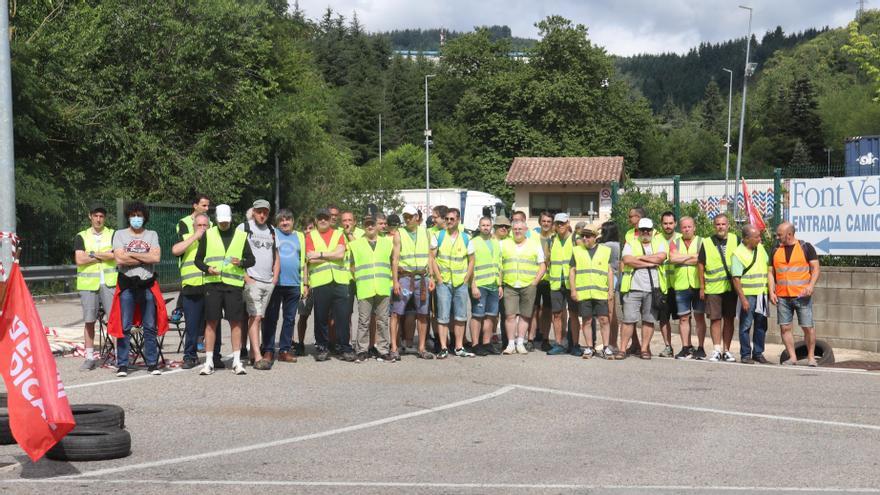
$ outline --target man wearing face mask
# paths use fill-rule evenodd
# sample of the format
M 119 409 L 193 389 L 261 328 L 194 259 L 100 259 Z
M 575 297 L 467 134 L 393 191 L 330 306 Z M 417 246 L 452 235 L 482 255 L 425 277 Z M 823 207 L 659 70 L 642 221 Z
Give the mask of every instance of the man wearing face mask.
M 127 376 L 128 367 L 130 330 L 134 322 L 135 311 L 139 306 L 142 322 L 144 345 L 144 358 L 150 373 L 154 375 L 161 375 L 158 365 L 159 351 L 158 347 L 157 304 L 161 300 L 161 308 L 165 309 L 160 293 L 158 302 L 152 289 L 155 282 L 155 265 L 160 262 L 161 251 L 157 232 L 143 228 L 149 217 L 148 208 L 141 202 L 132 202 L 125 208 L 125 216 L 128 220 L 129 228 L 115 232 L 113 239 L 113 251 L 119 271 L 118 279 L 119 303 L 123 336 L 117 339 L 117 376 L 123 377 Z
M 205 337 L 206 349 L 213 349 L 215 336 L 218 330 L 220 317 L 226 317 L 231 329 L 231 342 L 233 354 L 233 372 L 238 375 L 246 374 L 240 353 L 242 325 L 244 318 L 244 305 L 243 290 L 245 278 L 245 270 L 256 263 L 244 231 L 231 228 L 232 216 L 229 205 L 221 204 L 216 207 L 217 225 L 209 229 L 205 235 L 205 242 L 200 242 L 195 260 L 196 266 L 204 272 L 206 332 Z M 210 375 L 215 372 L 213 350 L 206 352 L 206 361 L 199 375 Z

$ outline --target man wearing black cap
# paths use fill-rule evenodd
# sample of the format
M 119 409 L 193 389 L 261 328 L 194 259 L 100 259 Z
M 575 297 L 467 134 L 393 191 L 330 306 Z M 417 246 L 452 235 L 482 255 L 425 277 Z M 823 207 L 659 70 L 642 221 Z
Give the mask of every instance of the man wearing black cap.
M 103 305 L 104 312 L 108 314 L 112 305 L 117 278 L 116 263 L 112 248 L 113 229 L 105 227 L 106 209 L 101 203 L 95 203 L 90 206 L 89 215 L 91 227 L 78 233 L 74 240 L 75 260 L 77 267 L 76 285 L 80 295 L 83 312 L 85 358 L 79 370 L 88 371 L 96 369 L 98 356 L 94 351 L 94 327 L 98 316 L 99 302 Z

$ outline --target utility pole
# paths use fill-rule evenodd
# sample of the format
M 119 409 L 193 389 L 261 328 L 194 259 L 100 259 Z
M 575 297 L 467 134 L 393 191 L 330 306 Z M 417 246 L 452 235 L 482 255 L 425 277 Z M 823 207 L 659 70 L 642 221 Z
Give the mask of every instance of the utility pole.
M 738 7 L 749 11 L 749 17 L 748 32 L 746 40 L 747 44 L 746 58 L 744 70 L 743 90 L 740 120 L 737 158 L 735 184 L 735 197 L 739 192 L 739 184 L 741 172 L 741 167 L 744 135 L 744 122 L 746 109 L 747 91 L 748 79 L 755 68 L 749 63 L 752 17 L 752 8 L 741 5 Z M 738 206 L 738 201 L 734 200 L 733 221 L 737 222 Z
M 730 141 L 732 113 L 732 95 L 733 75 L 733 71 L 724 67 L 722 70 L 729 73 L 729 93 L 728 112 L 727 135 L 726 144 L 724 145 L 726 149 L 725 185 L 725 200 L 728 201 L 730 197 L 729 192 L 729 180 L 730 158 L 730 151 L 731 145 Z
M 0 273 L 0 282 L 4 285 L 12 269 L 15 243 L 12 237 L 16 231 L 15 186 L 15 179 L 12 100 L 11 83 L 11 62 L 9 38 L 9 9 L 8 0 L 0 0 L 0 232 L 7 233 L 0 238 L 0 263 L 3 269 Z M 5 293 L 5 286 L 0 291 Z M 0 297 L 0 305 L 4 301 Z
M 379 117 L 379 154 L 378 156 L 379 160 L 379 164 L 381 167 L 382 157 L 382 115 L 380 112 Z
M 277 213 L 280 209 L 280 175 L 279 156 L 277 152 L 275 154 L 275 212 Z
M 431 142 L 431 131 L 429 127 L 428 90 L 428 79 L 436 76 L 436 74 L 429 74 L 425 76 L 425 82 L 424 86 L 425 90 L 425 128 L 424 132 L 425 138 L 425 162 L 426 184 L 426 218 L 429 213 L 431 208 L 430 199 L 430 183 L 429 160 L 429 149 Z
M 827 155 L 827 177 L 831 177 L 831 165 L 830 154 L 832 150 L 832 148 L 828 147 L 823 149 L 826 151 Z

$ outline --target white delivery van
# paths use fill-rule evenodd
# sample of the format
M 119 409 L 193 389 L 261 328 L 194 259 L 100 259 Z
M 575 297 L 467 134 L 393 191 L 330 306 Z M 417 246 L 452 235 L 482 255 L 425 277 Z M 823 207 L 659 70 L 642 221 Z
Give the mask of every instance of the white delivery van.
M 453 188 L 445 189 L 432 189 L 428 192 L 424 189 L 405 189 L 398 192 L 402 204 L 416 206 L 423 214 L 423 218 L 428 218 L 432 207 L 438 205 L 459 208 L 462 213 L 462 223 L 467 230 L 479 230 L 479 219 L 486 213 L 494 219 L 498 215 L 506 215 L 506 207 L 501 199 L 484 192 Z M 430 205 L 427 204 L 429 194 Z

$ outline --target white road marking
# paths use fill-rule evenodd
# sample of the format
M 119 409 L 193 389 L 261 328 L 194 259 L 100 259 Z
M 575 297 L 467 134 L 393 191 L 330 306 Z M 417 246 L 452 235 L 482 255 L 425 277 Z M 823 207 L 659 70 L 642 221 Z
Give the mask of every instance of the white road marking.
M 690 359 L 686 360 L 666 359 L 658 359 L 659 362 L 690 363 L 697 363 L 709 366 L 728 366 L 732 365 L 741 366 L 751 369 L 759 369 L 789 371 L 825 373 L 833 373 L 854 374 L 880 377 L 880 372 L 861 369 L 834 368 L 824 367 L 809 367 L 804 365 L 790 366 L 785 366 L 774 364 L 769 364 L 765 365 L 759 364 L 744 364 L 740 362 L 731 363 L 721 362 L 716 363 L 705 360 L 700 360 Z
M 114 379 L 80 384 L 76 384 L 68 386 L 65 386 L 65 390 L 70 390 L 108 384 L 121 384 L 137 380 L 152 378 L 153 379 L 161 379 L 161 377 L 152 376 L 145 370 L 143 370 L 144 375 L 131 377 L 118 377 Z M 189 371 L 181 368 L 163 372 L 162 376 L 174 374 L 185 371 Z
M 141 469 L 145 469 L 184 462 L 237 454 L 257 450 L 267 449 L 290 444 L 381 426 L 391 423 L 464 406 L 494 398 L 512 391 L 516 387 L 508 385 L 489 393 L 443 405 L 411 412 L 335 429 L 268 442 L 192 455 L 98 470 L 85 472 L 74 475 L 61 476 L 53 479 L 77 479 L 83 477 L 101 476 Z
M 520 385 L 511 385 L 519 389 L 545 393 L 604 401 L 675 409 L 733 416 L 757 418 L 802 423 L 880 431 L 880 425 L 863 424 L 812 419 L 806 418 L 736 411 L 702 407 L 682 405 L 651 401 L 646 401 L 604 396 L 539 387 Z
M 699 492 L 714 491 L 724 492 L 745 491 L 828 493 L 880 493 L 880 489 L 874 488 L 808 487 L 719 486 L 673 485 L 668 486 L 658 485 L 608 485 L 562 484 L 498 483 L 442 483 L 420 482 L 373 482 L 313 481 L 255 480 L 172 480 L 150 479 L 83 479 L 55 478 L 53 479 L 23 479 L 6 481 L 29 483 L 82 483 L 119 484 L 129 485 L 133 484 L 207 486 L 252 486 L 358 488 L 425 488 L 442 490 L 455 489 L 483 490 L 488 489 L 559 490 L 656 491 L 670 491 L 674 492 L 689 491 Z

